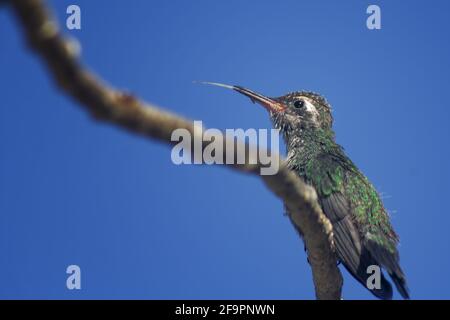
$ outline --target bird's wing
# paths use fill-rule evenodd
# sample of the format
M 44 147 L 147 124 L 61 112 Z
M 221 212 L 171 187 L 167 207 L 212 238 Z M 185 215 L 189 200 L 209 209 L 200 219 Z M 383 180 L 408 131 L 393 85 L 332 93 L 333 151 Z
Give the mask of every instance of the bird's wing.
M 336 254 L 338 258 L 352 275 L 361 283 L 366 287 L 367 278 L 372 274 L 367 274 L 367 267 L 371 265 L 378 265 L 377 261 L 374 259 L 365 246 L 364 239 L 361 239 L 359 231 L 353 219 L 352 208 L 351 204 L 345 194 L 345 188 L 346 171 L 339 158 L 327 154 L 322 154 L 312 162 L 305 169 L 305 174 L 308 181 L 313 184 L 318 194 L 323 211 L 333 225 L 333 230 Z M 381 274 L 381 288 L 370 290 L 375 296 L 384 299 L 390 299 L 392 296 L 392 288 L 388 281 Z
M 363 251 L 367 251 L 370 256 L 370 260 L 374 261 L 376 265 L 383 267 L 390 275 L 400 293 L 405 299 L 409 299 L 408 290 L 405 277 L 399 263 L 399 255 L 397 249 L 398 238 L 389 220 L 389 216 L 384 207 L 377 191 L 364 175 L 355 168 L 348 173 L 345 185 L 347 190 L 346 198 L 349 199 L 352 217 L 359 222 L 363 246 Z
M 348 202 L 342 193 L 337 192 L 321 199 L 321 205 L 325 214 L 330 220 L 333 226 L 333 231 L 336 254 L 338 258 L 346 268 L 363 286 L 367 288 L 367 280 L 371 273 L 367 273 L 367 268 L 372 265 L 378 265 L 377 261 L 368 251 L 352 219 Z M 368 289 L 377 297 L 383 299 L 392 299 L 392 287 L 381 272 L 380 289 Z

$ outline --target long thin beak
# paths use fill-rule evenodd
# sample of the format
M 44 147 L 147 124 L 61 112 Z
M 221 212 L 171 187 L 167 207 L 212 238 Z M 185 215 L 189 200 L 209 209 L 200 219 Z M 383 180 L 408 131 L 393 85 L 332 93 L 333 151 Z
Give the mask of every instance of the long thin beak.
M 227 85 L 225 84 L 210 82 L 201 82 L 199 83 L 222 87 L 236 91 L 250 98 L 253 103 L 258 103 L 267 109 L 267 110 L 275 113 L 280 112 L 286 109 L 285 105 L 273 99 L 260 94 L 240 86 Z

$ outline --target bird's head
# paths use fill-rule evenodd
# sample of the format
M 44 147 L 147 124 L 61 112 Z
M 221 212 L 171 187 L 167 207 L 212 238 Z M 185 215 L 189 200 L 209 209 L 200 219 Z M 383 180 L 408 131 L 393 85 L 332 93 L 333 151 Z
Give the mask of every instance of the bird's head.
M 203 83 L 224 87 L 238 92 L 250 98 L 253 102 L 261 105 L 268 110 L 275 127 L 280 129 L 283 134 L 288 138 L 293 135 L 301 136 L 307 133 L 314 132 L 318 130 L 323 131 L 331 132 L 333 121 L 330 106 L 324 98 L 318 94 L 306 91 L 301 91 L 289 93 L 280 97 L 273 98 L 265 96 L 251 90 L 238 86 L 225 85 L 218 83 L 205 82 Z

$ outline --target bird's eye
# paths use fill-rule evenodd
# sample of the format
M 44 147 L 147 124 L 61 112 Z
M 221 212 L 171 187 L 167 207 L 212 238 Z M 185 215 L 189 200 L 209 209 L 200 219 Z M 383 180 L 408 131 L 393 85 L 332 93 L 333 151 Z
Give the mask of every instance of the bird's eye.
M 294 107 L 298 109 L 303 108 L 305 104 L 304 100 L 300 99 L 295 101 L 294 100 L 293 106 L 294 104 Z

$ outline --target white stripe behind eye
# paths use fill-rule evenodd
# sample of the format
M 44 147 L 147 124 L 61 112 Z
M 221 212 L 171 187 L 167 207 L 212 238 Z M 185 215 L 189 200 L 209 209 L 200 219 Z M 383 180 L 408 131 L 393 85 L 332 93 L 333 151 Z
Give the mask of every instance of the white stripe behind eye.
M 305 103 L 305 107 L 308 112 L 318 115 L 318 112 L 314 104 L 308 99 L 304 99 Z
M 314 122 L 318 122 L 319 113 L 313 102 L 308 98 L 303 98 L 305 102 L 305 108 L 308 113 L 310 113 Z

